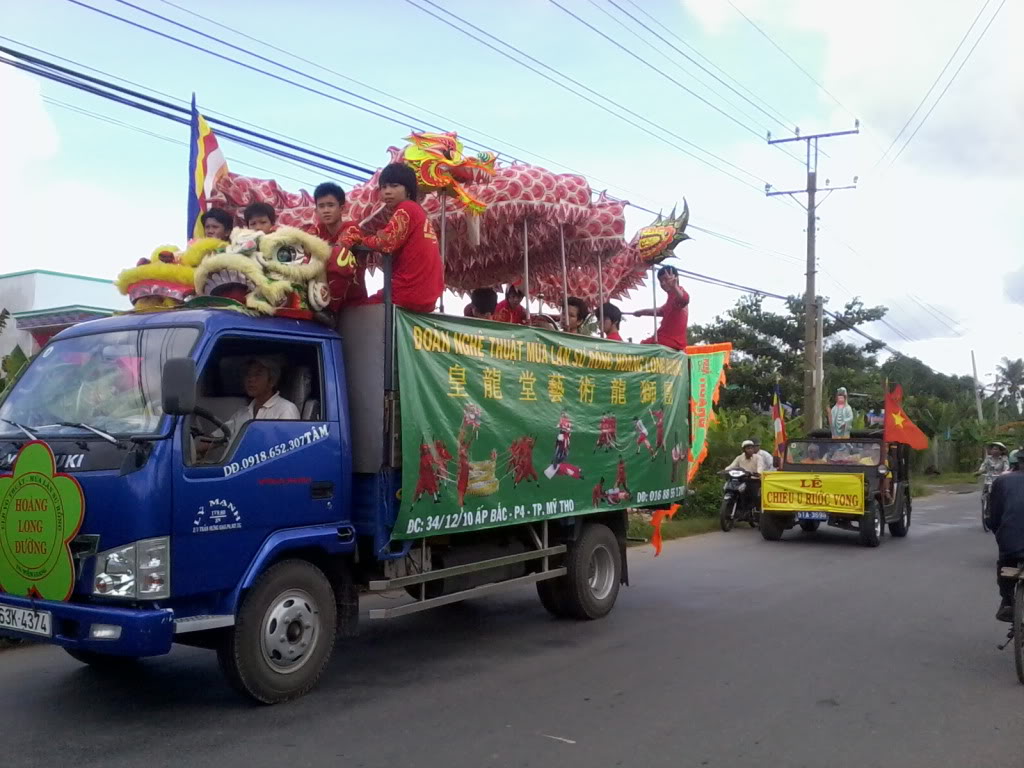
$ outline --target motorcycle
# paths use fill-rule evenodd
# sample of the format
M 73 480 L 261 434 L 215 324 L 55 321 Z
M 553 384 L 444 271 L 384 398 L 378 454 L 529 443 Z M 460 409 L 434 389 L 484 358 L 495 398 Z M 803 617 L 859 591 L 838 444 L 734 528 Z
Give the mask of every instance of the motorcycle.
M 727 469 L 718 473 L 727 478 L 723 488 L 724 495 L 720 510 L 720 526 L 723 532 L 729 532 L 737 522 L 748 522 L 752 528 L 759 524 L 761 512 L 759 506 L 759 498 L 755 498 L 752 492 L 757 485 L 754 481 L 760 481 L 760 475 L 740 469 Z
M 984 479 L 984 483 L 981 496 L 981 511 L 983 530 L 987 532 L 991 532 L 989 505 L 992 485 L 994 480 L 994 476 L 988 475 Z

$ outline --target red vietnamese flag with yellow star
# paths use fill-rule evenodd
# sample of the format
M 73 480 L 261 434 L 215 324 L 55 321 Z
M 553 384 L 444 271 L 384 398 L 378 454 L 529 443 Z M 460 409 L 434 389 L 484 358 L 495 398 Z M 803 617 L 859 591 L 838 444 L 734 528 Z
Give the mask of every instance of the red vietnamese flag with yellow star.
M 891 392 L 887 391 L 885 397 L 885 412 L 884 439 L 888 442 L 897 442 L 906 444 L 917 450 L 924 450 L 928 448 L 929 439 L 908 417 L 902 407 L 903 392 L 901 385 L 897 385 Z

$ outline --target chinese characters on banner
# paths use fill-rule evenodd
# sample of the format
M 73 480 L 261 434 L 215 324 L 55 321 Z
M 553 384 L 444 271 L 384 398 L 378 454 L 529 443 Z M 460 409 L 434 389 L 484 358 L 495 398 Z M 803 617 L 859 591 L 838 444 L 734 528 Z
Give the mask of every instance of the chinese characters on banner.
M 692 481 L 700 465 L 707 455 L 707 442 L 709 426 L 715 418 L 713 406 L 718 403 L 720 386 L 725 383 L 725 368 L 728 364 L 732 348 L 730 342 L 710 345 L 693 345 L 687 347 L 686 352 L 690 361 L 690 447 L 688 461 L 687 482 Z
M 396 311 L 396 336 L 401 403 L 403 466 L 401 506 L 393 537 L 399 539 L 458 532 L 636 506 L 670 504 L 684 495 L 687 436 L 687 356 L 656 345 L 633 345 L 506 324 Z

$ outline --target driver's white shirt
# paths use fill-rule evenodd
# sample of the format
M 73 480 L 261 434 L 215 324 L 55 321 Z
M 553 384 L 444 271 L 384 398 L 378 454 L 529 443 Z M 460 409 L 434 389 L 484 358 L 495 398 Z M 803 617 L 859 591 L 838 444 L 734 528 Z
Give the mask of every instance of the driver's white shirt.
M 762 473 L 769 472 L 774 470 L 774 460 L 772 454 L 762 449 L 755 455 L 760 459 L 761 471 Z
M 251 401 L 248 405 L 237 410 L 226 423 L 230 431 L 230 435 L 233 439 L 249 420 L 296 420 L 300 419 L 300 413 L 296 405 L 280 396 L 276 391 L 254 414 L 255 401 Z

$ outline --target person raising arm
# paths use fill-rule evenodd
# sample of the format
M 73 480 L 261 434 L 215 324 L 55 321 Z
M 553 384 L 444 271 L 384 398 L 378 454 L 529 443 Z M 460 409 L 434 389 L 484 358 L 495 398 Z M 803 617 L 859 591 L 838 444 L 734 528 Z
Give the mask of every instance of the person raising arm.
M 396 305 L 412 311 L 421 312 L 432 312 L 444 289 L 444 269 L 441 260 L 437 237 L 424 209 L 417 201 L 417 182 L 415 172 L 403 163 L 393 163 L 382 169 L 379 178 L 380 196 L 391 214 L 385 228 L 370 236 L 353 227 L 347 229 L 342 242 L 349 247 L 360 245 L 377 252 L 393 254 L 392 279 L 392 298 Z M 383 303 L 383 290 L 366 300 L 370 304 Z
M 662 266 L 657 273 L 660 285 L 667 295 L 667 299 L 664 305 L 656 309 L 644 309 L 633 311 L 633 315 L 639 317 L 656 315 L 662 319 L 656 335 L 642 341 L 643 344 L 660 344 L 683 352 L 687 345 L 688 308 L 690 300 L 689 293 L 678 283 L 678 271 L 673 266 Z

